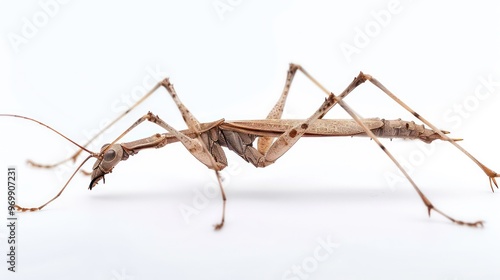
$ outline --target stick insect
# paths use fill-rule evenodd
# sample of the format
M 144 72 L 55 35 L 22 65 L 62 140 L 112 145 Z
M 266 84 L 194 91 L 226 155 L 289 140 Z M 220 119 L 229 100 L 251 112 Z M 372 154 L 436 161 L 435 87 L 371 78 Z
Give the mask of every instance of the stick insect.
M 81 152 L 85 151 L 89 154 L 76 169 L 58 193 L 46 203 L 38 207 L 30 208 L 15 206 L 18 211 L 38 211 L 59 197 L 81 167 L 91 158 L 96 158 L 91 174 L 89 189 L 92 190 L 104 176 L 112 172 L 117 164 L 145 149 L 160 148 L 172 143 L 181 142 L 193 156 L 210 169 L 214 170 L 219 184 L 222 200 L 222 211 L 221 220 L 214 226 L 217 231 L 224 226 L 226 206 L 226 196 L 219 172 L 228 165 L 222 146 L 228 149 L 256 167 L 265 167 L 274 163 L 283 155 L 302 137 L 364 136 L 372 139 L 397 167 L 407 179 L 425 205 L 428 215 L 433 211 L 454 223 L 474 227 L 483 227 L 483 221 L 468 222 L 456 219 L 443 212 L 432 204 L 397 160 L 381 142 L 379 138 L 397 138 L 419 140 L 429 143 L 435 140 L 447 141 L 458 149 L 474 162 L 488 176 L 491 189 L 498 188 L 496 180 L 500 175 L 485 166 L 457 143 L 460 139 L 454 139 L 447 136 L 449 132 L 439 129 L 403 102 L 372 76 L 360 72 L 340 95 L 336 95 L 329 91 L 298 64 L 290 64 L 283 90 L 280 97 L 266 118 L 261 120 L 233 121 L 219 120 L 201 124 L 180 100 L 171 82 L 167 78 L 157 84 L 128 110 L 119 116 L 85 145 L 80 145 L 49 126 L 28 117 L 6 114 L 0 115 L 25 119 L 35 122 L 54 131 L 80 148 L 72 157 L 51 165 L 46 165 L 29 161 L 34 167 L 51 168 L 70 160 L 75 161 Z M 159 117 L 150 112 L 141 117 L 113 141 L 103 146 L 98 154 L 85 148 L 98 136 L 163 86 L 164 87 L 177 106 L 188 128 L 180 131 L 171 126 Z M 412 121 L 379 119 L 379 118 L 364 119 L 357 115 L 343 99 L 366 80 L 370 82 L 424 124 L 418 125 Z M 298 70 L 327 95 L 324 101 L 309 118 L 297 120 L 281 119 L 291 85 Z M 151 122 L 163 128 L 166 132 L 130 142 L 118 143 L 121 138 L 145 121 Z M 352 119 L 323 119 L 326 113 L 337 104 L 350 115 Z M 252 145 L 257 139 L 257 147 Z

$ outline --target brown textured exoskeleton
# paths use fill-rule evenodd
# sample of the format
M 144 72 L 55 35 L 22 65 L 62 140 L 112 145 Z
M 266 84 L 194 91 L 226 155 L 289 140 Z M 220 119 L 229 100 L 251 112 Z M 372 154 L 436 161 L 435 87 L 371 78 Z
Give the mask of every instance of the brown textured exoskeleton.
M 144 149 L 160 148 L 172 143 L 181 142 L 193 156 L 209 168 L 215 171 L 221 191 L 223 203 L 221 221 L 214 227 L 219 230 L 224 224 L 226 199 L 219 172 L 228 165 L 223 146 L 257 167 L 265 167 L 273 163 L 284 154 L 302 137 L 364 136 L 372 138 L 394 163 L 409 181 L 427 208 L 429 216 L 432 210 L 455 223 L 474 227 L 483 226 L 483 221 L 467 222 L 455 219 L 436 208 L 421 191 L 408 174 L 379 140 L 381 138 L 417 139 L 429 143 L 435 140 L 440 140 L 449 142 L 465 154 L 481 168 L 489 178 L 491 190 L 494 184 L 498 189 L 496 179 L 499 175 L 482 164 L 456 142 L 462 139 L 452 139 L 447 136 L 448 132 L 440 130 L 433 125 L 400 100 L 372 76 L 360 73 L 341 94 L 335 95 L 326 89 L 300 66 L 291 63 L 282 95 L 265 120 L 227 121 L 223 119 L 208 123 L 200 123 L 183 104 L 178 97 L 168 78 L 160 82 L 140 100 L 101 131 L 100 134 L 115 123 L 162 86 L 167 90 L 177 106 L 188 128 L 180 131 L 172 127 L 156 115 L 149 112 L 140 118 L 110 144 L 104 145 L 99 153 L 93 153 L 85 148 L 98 134 L 86 144 L 81 146 L 70 140 L 81 149 L 70 158 L 52 165 L 42 165 L 29 161 L 33 166 L 50 168 L 69 160 L 75 160 L 83 149 L 90 154 L 79 166 L 56 196 L 41 206 L 34 208 L 26 208 L 15 205 L 18 211 L 38 211 L 54 200 L 62 193 L 75 174 L 87 160 L 93 157 L 97 159 L 92 170 L 89 189 L 94 188 L 105 175 L 111 172 L 119 162 L 127 159 Z M 358 86 L 368 80 L 430 128 L 415 124 L 413 121 L 378 119 L 380 118 L 362 119 L 342 100 Z M 292 81 L 298 69 L 328 96 L 318 109 L 307 119 L 293 120 L 281 118 Z M 121 138 L 144 121 L 152 122 L 165 129 L 166 133 L 159 133 L 146 138 L 124 143 L 117 143 Z M 343 120 L 322 118 L 337 103 L 353 118 Z M 45 126 L 69 140 L 67 137 L 38 121 L 22 116 L 4 114 L 0 115 L 27 119 Z M 258 139 L 257 148 L 252 144 Z

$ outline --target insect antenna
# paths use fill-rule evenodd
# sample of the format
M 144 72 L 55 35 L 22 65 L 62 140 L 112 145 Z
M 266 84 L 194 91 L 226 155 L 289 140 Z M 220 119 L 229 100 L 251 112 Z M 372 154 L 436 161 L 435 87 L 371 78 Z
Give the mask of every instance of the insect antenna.
M 89 159 L 94 157 L 97 158 L 101 157 L 101 154 L 92 152 L 83 146 L 79 144 L 50 126 L 42 122 L 32 118 L 24 116 L 12 114 L 0 114 L 0 117 L 9 117 L 18 118 L 30 121 L 36 123 L 49 129 L 78 147 L 83 150 L 89 153 L 89 156 L 84 160 L 82 162 L 66 182 L 60 191 L 51 199 L 44 204 L 38 207 L 30 208 L 22 207 L 16 204 L 14 206 L 17 211 L 21 211 L 23 212 L 30 211 L 32 212 L 40 210 L 60 196 L 74 176 Z M 31 165 L 39 167 L 45 167 L 41 166 L 35 164 L 30 160 L 27 161 Z

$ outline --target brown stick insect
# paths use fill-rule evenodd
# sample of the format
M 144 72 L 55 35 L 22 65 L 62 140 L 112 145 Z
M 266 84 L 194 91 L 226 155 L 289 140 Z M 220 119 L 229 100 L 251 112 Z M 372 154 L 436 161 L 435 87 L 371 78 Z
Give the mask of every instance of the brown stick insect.
M 72 157 L 51 165 L 44 165 L 29 161 L 35 167 L 50 168 L 70 160 L 75 161 L 83 150 L 90 154 L 76 169 L 59 192 L 45 204 L 34 208 L 27 208 L 16 205 L 17 211 L 37 211 L 58 198 L 84 163 L 91 158 L 96 158 L 91 174 L 89 189 L 93 189 L 106 174 L 111 173 L 117 164 L 145 149 L 160 148 L 172 143 L 181 142 L 192 155 L 210 169 L 214 170 L 218 180 L 222 198 L 222 216 L 220 222 L 215 225 L 215 229 L 220 229 L 224 225 L 226 202 L 226 197 L 219 172 L 228 165 L 222 146 L 227 148 L 257 167 L 265 167 L 272 164 L 288 151 L 301 137 L 359 136 L 370 137 L 393 162 L 411 184 L 426 207 L 429 216 L 434 211 L 456 224 L 474 227 L 483 226 L 483 221 L 467 222 L 455 219 L 434 206 L 419 188 L 402 166 L 381 142 L 379 138 L 396 138 L 420 140 L 427 143 L 437 140 L 447 141 L 457 148 L 481 168 L 488 177 L 491 189 L 498 188 L 496 180 L 500 175 L 485 166 L 457 143 L 460 139 L 454 139 L 447 136 L 449 132 L 440 130 L 404 103 L 373 77 L 361 72 L 340 95 L 336 95 L 329 91 L 299 65 L 290 64 L 284 88 L 279 99 L 265 119 L 257 120 L 233 121 L 219 120 L 201 124 L 180 100 L 172 84 L 168 78 L 158 83 L 129 109 L 113 121 L 85 145 L 79 145 L 54 129 L 34 119 L 22 116 L 7 114 L 0 115 L 25 119 L 38 123 L 54 131 L 80 148 Z M 177 130 L 157 116 L 149 112 L 140 118 L 111 143 L 104 145 L 98 153 L 92 152 L 85 148 L 98 136 L 155 92 L 159 87 L 165 87 L 179 110 L 188 128 L 184 130 Z M 357 87 L 366 81 L 370 82 L 423 123 L 419 126 L 412 121 L 376 119 L 361 119 L 343 99 Z M 307 119 L 293 120 L 281 118 L 293 78 L 297 71 L 301 72 L 314 84 L 328 95 L 317 110 Z M 165 129 L 166 133 L 158 133 L 149 137 L 125 143 L 117 143 L 120 139 L 144 121 L 152 122 Z M 353 119 L 323 119 L 326 113 L 338 103 Z M 257 147 L 252 146 L 257 138 Z

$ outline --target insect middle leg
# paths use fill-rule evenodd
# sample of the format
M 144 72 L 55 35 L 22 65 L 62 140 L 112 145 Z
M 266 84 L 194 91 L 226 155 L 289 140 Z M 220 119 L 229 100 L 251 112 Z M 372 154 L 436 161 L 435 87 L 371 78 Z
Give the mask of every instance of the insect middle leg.
M 188 149 L 195 157 L 211 169 L 215 171 L 216 178 L 217 178 L 221 194 L 223 204 L 222 209 L 222 215 L 220 223 L 214 225 L 215 229 L 218 230 L 222 228 L 225 222 L 226 196 L 223 186 L 221 176 L 219 171 L 223 169 L 225 165 L 218 164 L 215 159 L 209 151 L 207 147 L 201 137 L 200 132 L 200 123 L 195 117 L 180 100 L 172 84 L 168 78 L 162 81 L 162 86 L 164 86 L 167 90 L 177 106 L 183 118 L 189 129 L 195 132 L 197 136 L 196 139 L 200 146 L 201 150 L 196 155 Z
M 328 95 L 331 93 L 323 86 L 313 77 L 301 66 L 297 64 L 290 63 L 284 87 L 281 95 L 277 102 L 273 107 L 265 119 L 281 119 L 282 115 L 291 86 L 293 80 L 297 71 L 301 72 L 325 93 Z M 264 154 L 269 148 L 273 141 L 273 137 L 258 137 L 257 143 L 258 151 Z

